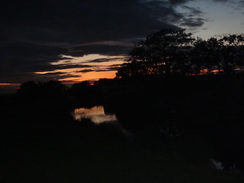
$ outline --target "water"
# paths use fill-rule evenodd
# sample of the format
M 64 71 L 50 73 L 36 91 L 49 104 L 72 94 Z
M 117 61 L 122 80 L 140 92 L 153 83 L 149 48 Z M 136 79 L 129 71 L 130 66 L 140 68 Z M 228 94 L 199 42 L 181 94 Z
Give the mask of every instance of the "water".
M 80 108 L 74 109 L 74 111 L 72 114 L 75 120 L 79 121 L 83 118 L 88 118 L 92 120 L 90 121 L 96 124 L 100 124 L 109 122 L 121 132 L 128 140 L 133 141 L 136 137 L 135 135 L 128 130 L 126 129 L 119 123 L 117 118 L 115 114 L 106 114 L 103 106 L 95 106 L 91 108 Z
M 80 120 L 83 118 L 90 118 L 93 123 L 97 124 L 107 122 L 112 122 L 117 121 L 116 115 L 114 114 L 105 114 L 103 106 L 95 106 L 89 109 L 85 108 L 78 108 L 74 110 L 73 115 L 74 119 L 79 121 Z
M 115 110 L 115 114 L 106 114 L 103 106 L 95 106 L 91 108 L 75 108 L 72 114 L 75 120 L 79 121 L 83 118 L 90 118 L 92 123 L 99 124 L 109 122 L 112 126 L 117 128 L 123 135 L 131 141 L 133 141 L 138 138 L 149 143 L 159 142 L 171 151 L 184 158 L 187 159 L 187 158 L 198 161 L 198 159 L 205 162 L 210 160 L 211 164 L 218 170 L 223 170 L 224 168 L 235 169 L 234 166 L 242 156 L 239 151 L 243 152 L 243 149 L 237 144 L 235 144 L 235 139 L 232 132 L 228 133 L 221 133 L 228 131 L 223 125 L 219 125 L 216 121 L 217 128 L 212 129 L 213 125 L 209 127 L 197 127 L 201 125 L 201 122 L 197 126 L 192 123 L 186 123 L 181 126 L 176 115 L 174 114 L 167 114 L 167 111 L 164 111 L 158 115 L 153 116 L 153 113 L 137 111 L 133 113 L 128 108 L 124 108 L 119 113 Z M 230 156 L 228 148 L 233 150 L 234 157 Z M 224 143 L 219 143 L 225 139 L 229 140 Z M 190 147 L 188 151 L 186 147 Z M 240 162 L 241 166 L 244 162 Z M 237 137 L 242 137 L 242 134 Z M 233 129 L 237 129 L 234 126 Z

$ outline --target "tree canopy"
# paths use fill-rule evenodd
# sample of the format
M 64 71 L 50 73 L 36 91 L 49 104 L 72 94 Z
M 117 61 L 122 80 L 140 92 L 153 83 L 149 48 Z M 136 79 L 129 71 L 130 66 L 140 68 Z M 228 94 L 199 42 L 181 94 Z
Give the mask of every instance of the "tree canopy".
M 65 91 L 68 88 L 59 81 L 53 80 L 51 80 L 47 82 L 39 82 L 29 81 L 24 83 L 20 85 L 20 87 L 17 92 L 19 96 L 25 96 L 30 98 L 34 98 L 39 100 L 46 99 L 53 99 L 62 98 Z
M 184 29 L 178 29 L 176 30 L 162 30 L 150 35 L 144 40 L 135 43 L 133 48 L 129 55 L 129 59 L 127 63 L 122 64 L 117 73 L 117 78 L 123 78 L 133 76 L 166 76 L 179 75 L 183 76 L 192 75 L 213 74 L 230 73 L 234 73 L 238 70 L 241 70 L 244 63 L 244 34 L 236 35 L 228 35 L 220 37 L 221 38 L 214 37 L 204 40 L 200 38 L 194 39 L 190 33 L 186 33 Z

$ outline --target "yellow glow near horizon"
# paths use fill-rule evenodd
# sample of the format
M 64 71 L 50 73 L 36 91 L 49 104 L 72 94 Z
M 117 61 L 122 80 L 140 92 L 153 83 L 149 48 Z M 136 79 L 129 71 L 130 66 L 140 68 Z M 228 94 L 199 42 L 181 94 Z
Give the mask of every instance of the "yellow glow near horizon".
M 15 83 L 0 83 L 0 86 L 19 86 L 21 84 Z
M 97 80 L 101 78 L 113 78 L 117 75 L 116 74 L 115 75 L 116 71 L 104 71 L 102 72 L 89 72 L 82 75 L 83 76 L 82 79 L 85 80 L 89 80 L 90 78 L 94 78 L 94 80 Z
M 59 81 L 66 83 L 70 83 L 70 84 L 78 82 L 80 82 L 88 80 L 98 80 L 102 78 L 112 79 L 113 78 L 116 76 L 116 71 L 105 71 L 101 72 L 92 72 L 82 73 L 80 77 L 68 77 L 63 79 L 59 79 Z
M 80 82 L 87 80 L 89 80 L 93 81 L 98 80 L 102 78 L 105 78 L 110 79 L 115 77 L 117 71 L 111 70 L 108 68 L 112 66 L 110 65 L 119 65 L 123 63 L 126 57 L 124 56 L 112 56 L 96 54 L 88 54 L 90 55 L 85 55 L 81 57 L 75 57 L 67 55 L 61 55 L 61 57 L 65 59 L 63 59 L 56 62 L 50 63 L 53 65 L 63 65 L 72 66 L 72 65 L 77 68 L 67 68 L 48 71 L 34 72 L 37 74 L 42 75 L 56 73 L 60 76 L 64 77 L 66 77 L 58 80 L 64 82 L 62 83 L 70 84 Z M 92 62 L 92 61 L 98 59 L 106 59 L 104 60 L 106 61 L 96 62 Z M 87 72 L 82 72 L 85 70 L 94 70 Z M 107 62 L 106 60 L 107 58 L 108 60 Z

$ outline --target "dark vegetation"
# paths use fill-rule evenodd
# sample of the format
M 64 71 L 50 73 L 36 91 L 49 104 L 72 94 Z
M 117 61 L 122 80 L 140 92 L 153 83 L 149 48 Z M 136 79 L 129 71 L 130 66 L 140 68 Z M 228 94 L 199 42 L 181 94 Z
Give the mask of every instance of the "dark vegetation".
M 243 182 L 244 158 L 244 126 L 243 122 L 244 96 L 244 76 L 242 72 L 243 60 L 243 35 L 232 35 L 219 38 L 212 38 L 206 41 L 199 39 L 195 40 L 183 30 L 166 30 L 150 35 L 147 39 L 136 44 L 130 55 L 129 61 L 121 66 L 115 79 L 102 79 L 92 84 L 87 81 L 75 84 L 68 88 L 59 81 L 37 82 L 27 82 L 22 84 L 15 95 L 0 97 L 1 131 L 1 167 L 0 182 L 31 182 L 59 182 L 158 182 Z M 84 118 L 79 122 L 74 120 L 70 113 L 76 108 L 84 107 L 89 108 L 96 105 L 104 105 L 106 113 L 116 113 L 119 123 L 106 123 L 97 125 L 93 124 L 89 118 Z M 219 171 L 214 168 L 208 160 L 212 158 L 223 163 L 224 171 Z
M 229 35 L 218 38 L 211 38 L 207 40 L 195 39 L 188 34 L 182 29 L 178 30 L 162 30 L 152 34 L 147 37 L 146 40 L 135 43 L 135 46 L 129 54 L 130 57 L 127 63 L 123 64 L 121 68 L 118 70 L 117 77 L 120 78 L 145 76 L 164 77 L 177 76 L 192 76 L 206 74 L 228 74 L 235 73 L 241 69 L 244 63 L 244 34 L 236 35 Z

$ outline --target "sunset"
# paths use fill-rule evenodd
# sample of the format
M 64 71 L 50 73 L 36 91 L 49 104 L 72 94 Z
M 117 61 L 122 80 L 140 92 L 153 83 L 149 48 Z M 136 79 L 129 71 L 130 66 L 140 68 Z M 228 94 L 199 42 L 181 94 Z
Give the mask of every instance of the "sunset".
M 63 1 L 59 2 L 53 1 L 25 1 L 5 0 L 1 2 L 1 44 L 0 65 L 0 88 L 16 83 L 20 84 L 29 80 L 40 81 L 46 81 L 52 79 L 73 83 L 85 80 L 97 80 L 100 78 L 114 78 L 116 70 L 126 59 L 135 42 L 146 37 L 147 35 L 165 28 L 184 28 L 194 36 L 206 39 L 213 36 L 218 36 L 226 34 L 240 34 L 244 30 L 243 13 L 244 2 L 240 0 L 235 1 L 223 0 L 196 0 L 192 1 L 182 0 L 156 0 L 150 1 L 142 0 L 116 1 Z
M 0 118 L 1 164 L 0 183 L 175 183 L 244 183 L 244 123 L 243 119 L 244 109 L 244 0 L 0 0 Z

